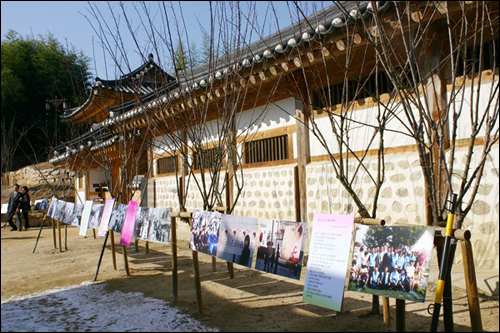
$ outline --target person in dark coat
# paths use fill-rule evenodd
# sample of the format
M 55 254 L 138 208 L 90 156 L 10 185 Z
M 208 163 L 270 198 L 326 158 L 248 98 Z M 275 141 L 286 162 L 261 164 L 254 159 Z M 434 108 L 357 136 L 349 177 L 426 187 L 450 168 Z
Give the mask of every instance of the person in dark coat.
M 242 253 L 239 262 L 240 265 L 248 266 L 248 263 L 250 258 L 250 254 L 251 254 L 249 246 L 250 246 L 250 239 L 249 235 L 246 235 L 244 241 L 244 248 L 242 251 Z
M 10 194 L 8 205 L 8 222 L 11 227 L 10 231 L 14 231 L 18 229 L 16 225 L 13 221 L 13 217 L 16 212 L 17 206 L 17 202 L 21 194 L 19 191 L 19 187 L 20 188 L 18 184 L 14 184 L 14 192 Z M 19 214 L 17 214 L 17 217 L 19 221 Z
M 25 186 L 24 186 L 22 187 L 21 188 L 21 194 L 16 201 L 17 202 L 16 211 L 17 215 L 18 213 L 18 225 L 19 231 L 22 231 L 22 227 L 21 220 L 19 214 L 20 213 L 22 212 L 25 223 L 25 225 L 24 229 L 27 230 L 30 228 L 29 219 L 28 214 L 31 208 L 31 201 L 30 197 L 28 193 L 29 189 Z

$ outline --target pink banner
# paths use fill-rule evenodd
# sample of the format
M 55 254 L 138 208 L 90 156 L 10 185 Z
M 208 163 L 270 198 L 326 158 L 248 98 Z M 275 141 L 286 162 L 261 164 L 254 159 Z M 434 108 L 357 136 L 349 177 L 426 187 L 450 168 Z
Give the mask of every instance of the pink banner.
M 134 201 L 129 201 L 127 209 L 124 223 L 121 235 L 120 244 L 127 246 L 130 246 L 131 241 L 134 228 L 135 222 L 136 213 L 138 208 L 138 202 Z
M 106 200 L 103 213 L 97 235 L 97 237 L 105 237 L 107 232 L 110 219 L 113 208 L 114 207 L 115 199 L 108 199 L 110 200 Z

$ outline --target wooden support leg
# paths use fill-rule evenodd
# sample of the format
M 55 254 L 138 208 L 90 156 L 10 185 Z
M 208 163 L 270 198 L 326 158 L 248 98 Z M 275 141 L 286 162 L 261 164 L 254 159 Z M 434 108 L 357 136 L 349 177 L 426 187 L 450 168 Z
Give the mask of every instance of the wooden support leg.
M 54 249 L 57 249 L 56 231 L 56 226 L 54 222 L 52 221 L 53 237 L 54 245 Z
M 136 238 L 134 243 L 135 245 L 135 252 L 139 252 L 139 240 L 137 239 Z
M 227 262 L 229 277 L 230 275 L 230 279 L 233 279 L 234 277 L 234 266 L 232 262 Z
M 382 297 L 383 309 L 383 316 L 384 322 L 388 327 L 390 324 L 390 308 L 389 297 Z
M 405 302 L 404 300 L 396 299 L 396 331 L 399 332 L 405 332 Z
M 57 221 L 58 234 L 59 240 L 59 251 L 61 254 L 62 250 L 62 246 L 61 231 L 60 221 Z
M 178 292 L 178 271 L 177 254 L 176 223 L 176 219 L 175 217 L 171 217 L 171 236 L 172 264 L 172 274 L 173 298 L 174 300 L 173 302 L 174 306 L 177 302 Z
M 96 239 L 96 232 L 95 228 L 91 229 L 93 230 L 93 238 Z
M 115 247 L 114 232 L 110 230 L 109 233 L 110 233 L 111 243 L 112 258 L 113 262 L 114 269 L 117 270 L 117 265 L 116 256 Z
M 198 253 L 197 251 L 192 251 L 193 263 L 194 270 L 195 286 L 197 300 L 198 314 L 202 316 L 202 304 L 201 283 L 200 272 L 199 268 Z
M 473 258 L 472 245 L 469 240 L 461 241 L 462 250 L 462 254 L 464 269 L 465 278 L 468 300 L 470 317 L 471 323 L 471 327 L 473 332 L 482 332 L 483 330 L 478 293 L 474 262 Z
M 216 272 L 216 258 L 214 257 L 212 257 L 212 271 L 215 272 Z
M 124 263 L 127 276 L 130 276 L 130 272 L 129 267 L 127 253 L 127 247 L 123 245 L 122 246 L 123 255 L 124 259 Z
M 373 295 L 372 298 L 372 314 L 378 314 L 380 313 L 379 308 L 379 296 L 375 295 Z
M 65 225 L 65 248 L 66 252 L 68 250 L 67 241 L 67 225 Z
M 149 254 L 149 241 L 146 241 L 146 253 Z

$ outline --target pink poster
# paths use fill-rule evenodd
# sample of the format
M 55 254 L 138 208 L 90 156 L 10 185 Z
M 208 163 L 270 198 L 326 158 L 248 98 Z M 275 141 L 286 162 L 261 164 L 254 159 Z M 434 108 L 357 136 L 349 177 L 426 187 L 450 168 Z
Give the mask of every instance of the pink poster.
M 108 199 L 110 200 L 106 200 L 104 207 L 103 215 L 102 216 L 100 225 L 98 230 L 97 237 L 105 237 L 107 232 L 110 219 L 113 208 L 114 207 L 115 199 Z
M 127 246 L 130 246 L 131 241 L 135 223 L 135 218 L 138 207 L 138 202 L 134 201 L 129 201 L 128 206 L 125 217 L 125 219 L 121 235 L 120 244 Z

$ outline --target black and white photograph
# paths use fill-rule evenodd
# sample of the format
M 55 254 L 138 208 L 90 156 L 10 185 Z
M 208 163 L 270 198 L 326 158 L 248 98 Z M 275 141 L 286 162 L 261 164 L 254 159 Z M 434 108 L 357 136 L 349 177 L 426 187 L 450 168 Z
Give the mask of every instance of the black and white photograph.
M 66 202 L 62 200 L 58 200 L 58 201 L 55 213 L 54 214 L 54 219 L 61 222 L 64 222 L 65 218 L 65 210 Z
M 291 222 L 271 220 L 265 220 L 260 223 L 259 242 L 259 246 L 255 269 L 274 274 L 290 278 L 299 280 L 302 270 L 304 253 L 307 236 L 307 224 L 300 222 Z
M 220 227 L 221 224 L 222 214 L 217 212 L 195 210 L 193 213 L 190 238 L 190 249 L 213 256 L 217 256 L 217 251 Z
M 150 230 L 149 237 L 149 241 L 152 242 L 169 243 L 170 239 L 171 221 L 168 215 L 172 210 L 172 208 L 152 208 L 152 217 Z
M 138 239 L 147 241 L 149 237 L 149 230 L 151 223 L 151 208 L 147 207 L 139 207 L 137 211 L 136 216 L 132 237 Z
M 348 290 L 411 301 L 424 302 L 428 280 L 430 263 L 434 237 L 434 227 L 412 226 L 357 226 L 356 230 L 354 250 L 352 260 Z
M 258 219 L 254 218 L 242 217 L 223 214 L 219 236 L 218 248 L 217 253 L 217 257 L 224 260 L 251 268 L 255 250 L 255 245 L 257 237 L 258 225 Z
M 81 220 L 84 207 L 84 205 L 82 204 L 75 204 L 75 207 L 73 215 L 71 219 L 71 223 L 69 223 L 73 226 L 80 226 L 80 222 Z
M 75 207 L 75 203 L 71 202 L 66 202 L 65 209 L 65 217 L 63 221 L 65 224 L 71 224 L 71 222 L 74 212 Z
M 92 207 L 90 218 L 88 226 L 88 229 L 97 229 L 99 226 L 100 220 L 103 212 L 104 204 L 94 204 Z
M 53 197 L 51 201 L 50 205 L 47 212 L 47 216 L 53 218 L 54 218 L 55 212 L 58 205 L 58 199 L 54 197 Z
M 126 204 L 116 203 L 113 211 L 112 212 L 110 222 L 108 228 L 113 231 L 119 233 L 123 232 L 122 231 L 123 226 L 127 209 L 128 206 Z

